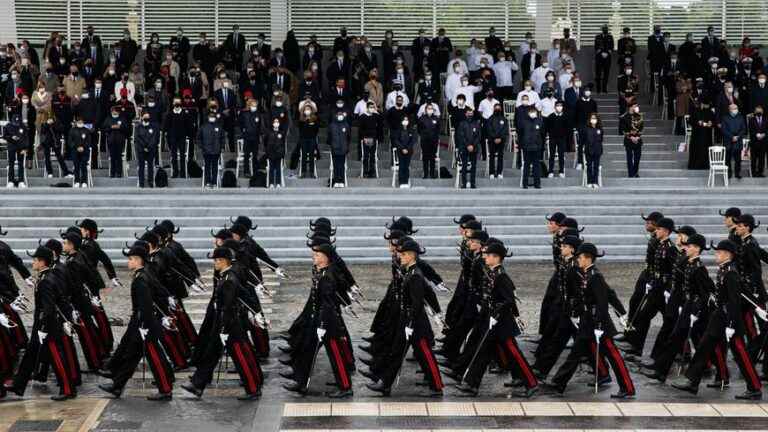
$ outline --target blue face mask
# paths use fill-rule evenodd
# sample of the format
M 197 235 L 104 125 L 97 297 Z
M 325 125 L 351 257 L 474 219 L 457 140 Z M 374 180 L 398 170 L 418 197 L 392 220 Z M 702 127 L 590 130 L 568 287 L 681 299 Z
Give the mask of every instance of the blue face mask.
M 738 112 L 736 111 L 731 111 L 730 114 L 732 117 L 736 117 L 738 114 Z

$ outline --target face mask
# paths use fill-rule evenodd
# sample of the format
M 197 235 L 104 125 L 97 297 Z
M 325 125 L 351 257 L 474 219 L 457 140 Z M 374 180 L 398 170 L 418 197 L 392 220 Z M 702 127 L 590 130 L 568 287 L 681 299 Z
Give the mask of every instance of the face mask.
M 596 126 L 598 122 L 597 119 L 591 119 L 590 122 L 591 125 Z
M 230 87 L 230 83 L 228 82 L 224 82 L 223 85 L 224 88 L 228 88 Z
M 143 120 L 142 124 L 145 126 L 149 126 L 149 122 L 150 124 L 149 120 L 145 119 L 146 120 Z
M 208 119 L 209 123 L 214 123 L 216 120 L 216 118 L 214 117 L 209 117 Z
M 547 81 L 552 82 L 554 81 L 554 76 L 548 76 L 547 79 Z
M 78 128 L 82 128 L 84 127 L 84 123 L 82 122 L 77 122 L 77 126 Z
M 525 87 L 525 91 L 531 91 L 532 87 L 527 85 Z
M 432 75 L 428 74 L 426 75 L 425 76 L 425 80 L 430 81 L 432 77 Z
M 725 88 L 726 92 L 731 93 L 733 92 L 733 88 L 726 88 L 726 90 Z
M 160 83 L 156 84 L 155 85 L 155 89 L 160 90 L 162 89 L 162 84 Z
M 101 83 L 97 83 L 94 85 L 95 89 L 100 89 L 102 88 L 102 84 Z
M 760 84 L 764 84 L 766 83 L 766 79 L 764 78 L 760 78 L 759 80 L 758 78 L 758 83 Z
M 537 113 L 535 112 L 531 112 L 530 111 L 529 116 L 531 119 L 535 119 L 537 117 Z
M 632 69 L 627 69 L 625 73 L 627 75 L 631 75 L 632 73 Z
M 459 66 L 455 66 L 453 69 L 455 73 L 459 73 L 460 69 L 460 67 Z
M 590 97 L 591 95 L 591 91 L 585 91 L 584 93 L 585 97 Z
M 18 80 L 19 76 L 16 74 L 12 74 L 11 76 L 13 80 Z M 74 73 L 73 74 L 74 76 Z
M 403 121 L 402 123 L 403 127 L 407 127 L 409 123 L 407 122 L 409 121 Z
M 428 115 L 432 115 L 434 112 L 434 110 L 432 109 L 428 109 L 427 111 L 426 109 L 426 114 Z
M 638 113 L 640 112 L 640 108 L 639 107 L 635 107 L 633 111 L 635 112 L 633 113 Z
M 273 128 L 274 130 L 278 130 L 280 126 L 280 124 L 278 123 L 273 123 Z
M 109 70 L 108 73 L 110 76 L 114 76 L 115 75 L 115 71 L 113 70 Z
M 314 49 L 309 49 L 308 52 L 310 55 L 313 55 L 315 51 Z
M 282 107 L 283 103 L 282 101 L 277 101 L 276 103 L 275 101 L 275 106 L 278 107 Z
M 112 118 L 113 118 L 117 119 L 119 116 L 119 114 L 117 113 L 112 113 Z
M 738 113 L 738 111 L 730 111 L 730 115 L 733 117 L 735 117 Z
M 398 74 L 402 74 L 404 71 L 404 69 L 398 69 L 396 70 Z
M 181 111 L 182 111 L 180 107 L 176 106 L 175 108 L 174 106 L 173 112 L 177 114 L 181 113 Z
M 563 107 L 561 106 L 556 106 L 555 109 L 555 111 L 559 113 L 563 111 Z
M 310 110 L 305 110 L 304 113 L 304 115 L 308 117 L 309 116 L 311 115 L 312 111 Z
M 344 107 L 344 103 L 342 102 L 337 102 L 336 104 L 337 108 L 342 108 Z
M 22 98 L 22 103 L 25 104 L 29 103 L 29 99 L 25 98 L 23 100 Z
M 81 97 L 81 99 L 87 99 L 89 98 L 89 94 L 83 94 Z
M 147 106 L 148 104 L 148 108 L 149 107 L 151 108 L 155 106 L 157 104 L 154 102 L 148 102 Z
M 575 81 L 574 84 L 575 87 L 581 87 L 582 83 L 581 81 Z

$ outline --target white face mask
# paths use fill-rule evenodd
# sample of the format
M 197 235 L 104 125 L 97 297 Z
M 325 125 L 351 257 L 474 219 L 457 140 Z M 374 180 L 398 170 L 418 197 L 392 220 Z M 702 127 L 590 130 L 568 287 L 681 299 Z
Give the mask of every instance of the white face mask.
M 584 94 L 585 97 L 590 97 L 591 95 L 591 91 L 585 91 Z
M 554 76 L 548 76 L 547 79 L 548 82 L 553 82 L 554 80 Z
M 525 91 L 531 91 L 532 87 L 528 85 L 525 86 Z
M 117 113 L 113 113 L 112 115 L 112 119 L 113 118 L 117 119 L 119 116 L 119 114 Z
M 462 80 L 461 85 L 465 87 L 469 85 L 469 82 L 467 81 L 463 81 Z
M 154 85 L 156 90 L 161 90 L 162 88 L 162 83 L 158 83 Z
M 556 106 L 555 109 L 555 111 L 559 113 L 563 111 L 563 107 L 561 106 Z
M 100 89 L 102 88 L 102 84 L 100 83 L 96 83 L 95 85 L 95 89 Z
M 535 119 L 537 117 L 537 113 L 535 112 L 531 112 L 530 111 L 529 116 L 531 119 Z
M 766 79 L 762 78 L 760 78 L 759 80 L 758 78 L 758 83 L 760 84 L 764 84 L 766 83 Z
M 174 107 L 173 112 L 177 114 L 180 113 L 181 113 L 182 109 L 180 108 L 175 108 Z
M 215 123 L 216 119 L 215 117 L 209 117 L 208 121 L 210 122 L 208 123 Z
M 22 102 L 23 104 L 27 104 L 29 103 L 29 99 L 25 98 L 23 100 L 22 98 Z
M 84 123 L 82 122 L 78 122 L 77 125 L 78 128 L 82 128 L 84 127 Z
M 273 123 L 273 128 L 274 130 L 278 130 L 280 126 L 280 124 L 278 123 Z
M 344 107 L 344 103 L 342 102 L 338 102 L 340 103 L 336 103 L 337 108 L 342 108 Z
M 591 119 L 590 122 L 591 125 L 596 126 L 598 122 L 597 119 Z
M 148 102 L 147 106 L 148 105 L 149 107 L 153 107 L 157 104 L 154 102 Z
M 409 122 L 407 121 L 403 121 L 402 124 L 405 129 L 408 126 Z
M 434 110 L 432 109 L 428 109 L 427 111 L 426 109 L 426 114 L 428 115 L 432 115 L 434 112 Z
M 575 87 L 581 87 L 582 83 L 581 81 L 575 81 L 574 84 Z
M 275 106 L 278 107 L 282 107 L 283 103 L 282 101 L 277 101 L 276 103 L 275 101 Z
M 633 111 L 635 112 L 633 113 L 638 113 L 640 112 L 640 108 L 639 107 L 635 107 Z
M 626 69 L 625 74 L 627 75 L 631 75 L 632 73 L 632 69 Z
M 89 98 L 89 94 L 83 94 L 81 97 L 81 99 L 87 99 Z
M 249 109 L 252 112 L 256 112 L 257 110 L 257 106 L 250 106 Z
M 229 88 L 230 84 L 228 81 L 226 82 L 224 82 L 223 85 L 224 88 Z
M 304 113 L 304 115 L 308 117 L 309 116 L 311 115 L 312 111 L 310 110 L 305 110 Z

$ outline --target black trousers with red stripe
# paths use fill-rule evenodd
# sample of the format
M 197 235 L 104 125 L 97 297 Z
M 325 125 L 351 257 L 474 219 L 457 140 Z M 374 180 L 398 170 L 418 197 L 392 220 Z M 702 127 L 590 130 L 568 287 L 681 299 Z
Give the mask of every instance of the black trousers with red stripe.
M 232 359 L 247 393 L 254 394 L 258 392 L 263 383 L 263 375 L 252 348 L 246 340 L 230 335 L 226 345 L 227 352 Z M 203 389 L 212 382 L 215 371 L 224 351 L 224 346 L 219 338 L 208 340 L 204 352 L 191 379 L 192 384 L 197 388 Z
M 246 319 L 244 324 L 244 328 L 247 328 L 250 335 L 251 344 L 252 344 L 255 355 L 260 358 L 264 358 L 269 356 L 270 349 L 269 340 L 269 334 L 267 329 L 263 329 L 255 325 Z
M 172 331 L 164 328 L 160 339 L 160 343 L 167 354 L 169 359 L 173 364 L 175 368 L 184 369 L 188 367 L 189 350 L 178 331 Z
M 547 336 L 540 342 L 536 352 L 536 359 L 532 367 L 543 374 L 548 375 L 551 370 L 555 365 L 560 356 L 566 348 L 568 342 L 575 333 L 575 329 L 569 318 L 561 317 L 560 324 L 554 333 Z
M 122 354 L 120 358 L 113 358 L 112 364 L 114 368 L 112 371 L 114 375 L 113 382 L 116 388 L 122 389 L 135 373 L 138 366 L 143 357 L 150 369 L 159 392 L 168 394 L 172 391 L 175 378 L 169 362 L 156 339 L 148 334 L 146 340 L 142 340 L 137 327 L 129 326 L 126 332 L 127 337 L 123 337 L 117 350 Z
M 569 355 L 554 377 L 552 381 L 564 391 L 568 383 L 576 371 L 584 356 L 590 359 L 591 364 L 595 364 L 595 351 L 597 344 L 593 338 L 579 336 L 574 341 L 573 346 Z M 600 356 L 604 355 L 609 362 L 621 390 L 630 394 L 635 394 L 635 388 L 627 367 L 617 348 L 610 337 L 602 337 L 600 341 Z M 601 366 L 598 360 L 598 375 L 600 372 Z
M 644 304 L 642 304 L 642 308 L 638 304 L 638 309 L 635 315 L 632 323 L 634 330 L 629 332 L 625 332 L 626 341 L 639 351 L 642 352 L 644 347 L 651 322 L 656 315 L 664 312 L 665 304 L 661 286 L 657 286 L 650 291 Z M 634 316 L 630 315 L 630 319 Z
M 12 322 L 19 324 L 14 328 L 9 330 L 13 342 L 17 350 L 25 347 L 29 340 L 27 333 L 20 316 L 8 303 L 2 303 L 1 305 L 3 313 L 5 313 Z
M 410 341 L 414 356 L 419 364 L 429 385 L 432 390 L 442 390 L 444 386 L 440 373 L 437 361 L 432 350 L 430 341 L 425 337 L 412 337 Z M 400 342 L 396 343 L 391 356 L 393 360 L 388 367 L 383 370 L 380 378 L 385 386 L 389 389 L 394 382 L 402 366 L 402 359 L 408 346 L 405 342 L 405 335 L 401 333 L 399 337 Z
M 112 352 L 114 345 L 114 338 L 110 323 L 106 313 L 103 307 L 94 307 L 93 310 L 99 337 L 105 356 Z
M 726 345 L 729 347 L 735 361 L 746 383 L 748 390 L 753 391 L 761 391 L 761 383 L 753 364 L 747 352 L 743 336 L 734 335 L 729 342 L 725 342 L 724 327 L 719 332 L 713 331 L 718 329 L 708 328 L 698 344 L 696 353 L 686 373 L 686 377 L 695 384 L 699 383 L 707 367 L 707 360 L 712 358 L 717 368 L 717 379 L 730 380 L 726 360 Z
M 102 340 L 98 335 L 98 330 L 91 319 L 87 319 L 81 318 L 78 325 L 74 326 L 87 364 L 89 369 L 94 371 L 102 368 L 103 364 L 102 360 L 106 354 L 106 352 L 102 344 Z
M 11 376 L 13 375 L 14 365 L 16 361 L 16 349 L 13 347 L 5 328 L 0 328 L 0 383 L 2 383 Z
M 707 320 L 705 316 L 700 316 L 691 329 L 690 320 L 690 307 L 686 304 L 678 321 L 678 324 L 667 337 L 666 341 L 660 349 L 658 354 L 654 360 L 654 368 L 661 376 L 667 376 L 674 363 L 677 356 L 685 351 L 689 336 L 695 347 L 700 339 L 703 332 L 706 327 Z
M 61 394 L 68 395 L 72 395 L 76 393 L 75 387 L 72 378 L 72 366 L 70 365 L 64 352 L 63 343 L 61 339 L 49 335 L 41 344 L 36 334 L 35 337 L 31 338 L 15 376 L 14 377 L 12 387 L 18 391 L 23 393 L 26 388 L 29 381 L 38 368 L 40 363 L 46 364 L 50 364 L 53 368 Z
M 521 378 L 527 388 L 535 388 L 538 384 L 537 380 L 528 362 L 520 350 L 515 338 L 510 336 L 509 337 L 499 336 L 493 337 L 489 336 L 484 343 L 478 347 L 476 358 L 469 366 L 465 373 L 466 373 L 464 381 L 473 387 L 479 387 L 482 379 L 492 359 L 495 357 L 500 365 L 511 371 L 513 375 Z
M 348 351 L 348 341 L 344 338 L 335 337 L 337 338 L 327 338 L 324 344 L 326 352 L 328 357 L 335 377 L 336 383 L 340 390 L 347 390 L 351 389 L 351 380 L 349 367 L 350 363 Z
M 198 344 L 199 337 L 191 320 L 180 298 L 176 299 L 177 306 L 175 313 L 176 322 L 182 337 L 192 350 Z

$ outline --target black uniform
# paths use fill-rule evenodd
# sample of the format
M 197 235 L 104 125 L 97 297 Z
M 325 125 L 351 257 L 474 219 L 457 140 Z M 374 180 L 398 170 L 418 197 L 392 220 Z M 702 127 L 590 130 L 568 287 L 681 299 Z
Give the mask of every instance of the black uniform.
M 594 42 L 595 56 L 595 81 L 597 85 L 597 93 L 607 93 L 607 86 L 610 73 L 611 61 L 611 55 L 614 49 L 614 39 L 612 34 L 605 32 L 603 32 L 596 35 Z

